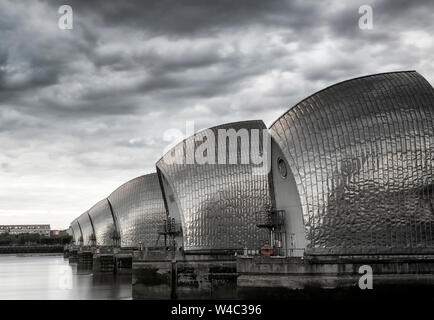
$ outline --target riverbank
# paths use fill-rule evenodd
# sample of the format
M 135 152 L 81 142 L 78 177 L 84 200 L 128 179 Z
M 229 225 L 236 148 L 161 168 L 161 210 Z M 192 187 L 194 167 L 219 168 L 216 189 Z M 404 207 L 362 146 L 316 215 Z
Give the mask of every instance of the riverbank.
M 51 253 L 49 254 L 55 253 L 62 254 L 64 249 L 63 245 L 26 245 L 22 246 L 0 246 L 0 254 L 30 254 Z

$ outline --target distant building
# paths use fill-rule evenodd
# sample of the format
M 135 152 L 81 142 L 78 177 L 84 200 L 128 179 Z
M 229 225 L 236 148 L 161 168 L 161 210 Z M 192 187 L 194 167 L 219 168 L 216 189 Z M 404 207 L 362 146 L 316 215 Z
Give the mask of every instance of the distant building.
M 50 236 L 56 236 L 60 235 L 61 231 L 62 230 L 50 230 Z
M 25 233 L 33 234 L 37 233 L 41 235 L 50 236 L 50 226 L 51 225 L 48 224 L 44 225 L 0 225 L 0 234 L 7 233 L 15 235 L 20 234 L 27 234 Z

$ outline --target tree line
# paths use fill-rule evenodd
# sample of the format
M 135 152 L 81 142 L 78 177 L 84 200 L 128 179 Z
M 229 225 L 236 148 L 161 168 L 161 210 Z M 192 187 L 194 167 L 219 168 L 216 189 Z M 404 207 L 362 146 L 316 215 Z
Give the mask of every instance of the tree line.
M 62 245 L 69 244 L 72 240 L 71 236 L 65 232 L 60 232 L 59 235 L 48 236 L 35 233 L 15 234 L 4 233 L 0 234 L 0 246 L 25 245 Z

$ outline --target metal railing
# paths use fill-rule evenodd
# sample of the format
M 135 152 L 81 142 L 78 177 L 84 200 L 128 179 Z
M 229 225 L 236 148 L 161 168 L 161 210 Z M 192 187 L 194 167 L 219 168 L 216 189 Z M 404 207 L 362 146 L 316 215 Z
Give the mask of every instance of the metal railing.
M 163 223 L 158 226 L 157 231 L 158 229 L 158 234 L 165 235 L 169 235 L 180 234 L 182 231 L 181 224 L 175 222 L 175 219 L 167 219 L 169 220 L 164 220 Z

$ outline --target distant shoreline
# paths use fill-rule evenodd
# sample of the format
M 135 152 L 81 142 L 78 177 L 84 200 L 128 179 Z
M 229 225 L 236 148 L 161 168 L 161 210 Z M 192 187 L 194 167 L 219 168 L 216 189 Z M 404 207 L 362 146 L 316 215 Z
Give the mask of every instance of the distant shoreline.
M 40 252 L 42 253 L 0 253 L 0 257 L 7 256 L 25 257 L 38 256 L 63 256 L 63 254 L 61 253 L 46 253 Z
M 21 255 L 22 254 L 62 254 L 64 246 L 62 245 L 26 245 L 24 246 L 0 246 L 0 255 L 7 254 Z

